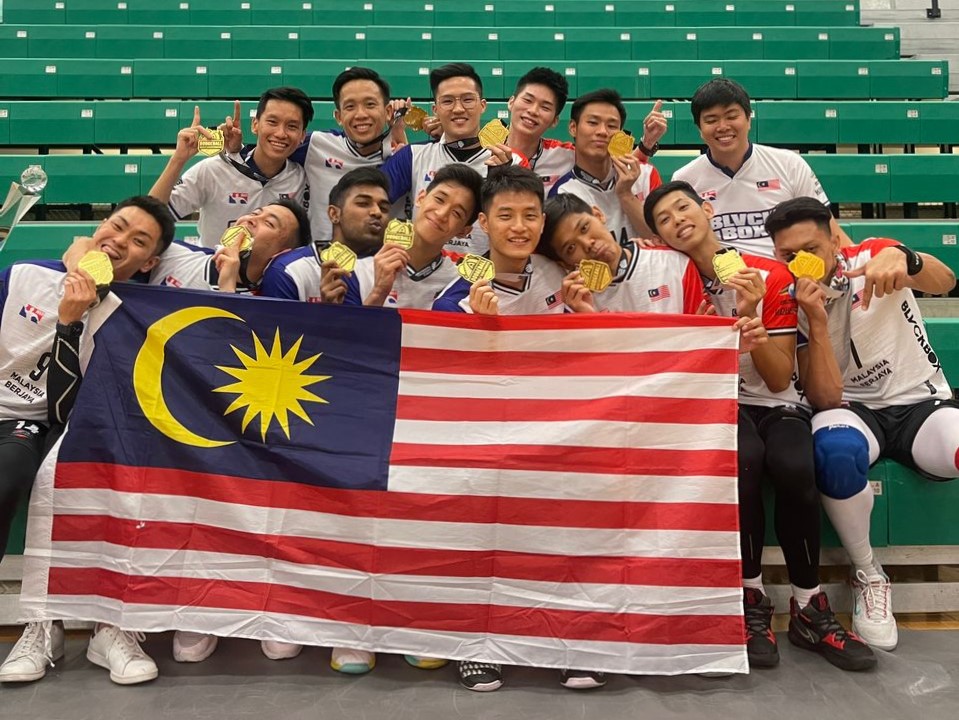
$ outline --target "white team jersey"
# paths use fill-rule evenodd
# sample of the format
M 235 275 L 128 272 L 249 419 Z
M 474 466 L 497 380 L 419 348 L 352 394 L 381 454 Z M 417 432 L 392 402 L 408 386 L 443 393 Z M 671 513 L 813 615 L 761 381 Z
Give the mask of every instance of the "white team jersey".
M 342 131 L 313 131 L 305 142 L 306 152 L 302 153 L 298 150 L 291 159 L 302 163 L 306 171 L 312 201 L 308 210 L 313 242 L 329 242 L 332 238 L 332 227 L 328 216 L 329 196 L 332 189 L 347 172 L 363 167 L 379 167 L 391 153 L 391 145 L 387 137 L 381 149 L 367 156 L 361 155 L 355 144 Z
M 584 200 L 588 205 L 598 207 L 606 216 L 606 225 L 617 241 L 624 246 L 631 240 L 641 235 L 632 225 L 623 210 L 615 190 L 616 175 L 613 169 L 605 180 L 599 180 L 577 166 L 558 180 L 549 192 L 549 197 L 565 193 L 572 194 Z M 631 188 L 633 193 L 641 202 L 662 183 L 658 172 L 652 164 L 643 162 L 641 166 L 640 176 Z
M 161 255 L 159 261 L 150 273 L 149 284 L 200 290 L 216 290 L 218 286 L 218 274 L 213 259 L 214 251 L 204 247 L 199 247 L 175 241 Z
M 518 315 L 553 314 L 566 312 L 567 308 L 563 300 L 562 287 L 564 273 L 558 264 L 542 256 L 533 254 L 529 257 L 531 271 L 524 279 L 523 288 L 517 289 L 492 281 L 492 286 L 498 299 L 498 313 L 502 315 Z M 469 303 L 470 283 L 461 277 L 457 277 L 442 292 L 432 306 L 432 310 L 473 313 Z
M 674 172 L 671 180 L 688 182 L 703 198 L 711 203 L 715 211 L 712 225 L 720 241 L 742 252 L 771 259 L 775 258 L 773 244 L 763 224 L 773 208 L 781 202 L 798 197 L 813 197 L 828 205 L 829 201 L 819 181 L 806 161 L 796 152 L 752 143 L 744 163 L 737 173 L 730 175 L 728 169 L 715 165 L 707 152 Z
M 537 153 L 533 157 L 527 158 L 517 151 L 513 151 L 515 155 L 525 160 L 527 166 L 535 172 L 544 181 L 544 192 L 548 195 L 558 180 L 573 169 L 575 162 L 575 147 L 572 143 L 546 138 L 540 140 Z
M 419 309 L 431 309 L 433 303 L 446 286 L 458 276 L 455 263 L 447 254 L 443 253 L 425 267 L 417 271 L 407 265 L 406 272 L 397 273 L 392 289 L 383 304 L 384 307 Z M 347 293 L 343 304 L 362 305 L 365 297 L 372 289 L 375 283 L 374 257 L 366 257 L 358 260 L 351 276 L 347 281 Z
M 766 292 L 756 311 L 770 337 L 796 335 L 797 307 L 793 294 L 794 286 L 793 276 L 783 263 L 743 253 L 743 259 L 748 267 L 758 269 L 766 286 Z M 744 404 L 768 407 L 787 406 L 809 408 L 800 384 L 795 359 L 790 386 L 782 392 L 774 393 L 766 385 L 755 366 L 750 353 L 741 353 L 740 358 L 740 386 L 739 401 Z M 726 317 L 737 317 L 736 291 L 722 286 L 717 280 L 706 283 L 706 293 L 718 315 Z
M 827 304 L 828 326 L 831 343 L 844 378 L 843 400 L 859 402 L 872 409 L 896 405 L 908 405 L 935 398 L 950 398 L 952 393 L 938 358 L 927 337 L 918 303 L 911 289 L 901 289 L 881 298 L 873 297 L 866 311 L 861 303 L 865 277 L 850 278 L 847 290 Z M 882 250 L 897 244 L 895 240 L 871 238 L 856 246 L 841 248 L 844 271 L 860 268 Z M 799 317 L 800 343 L 805 344 L 808 333 L 808 321 L 800 310 Z
M 322 302 L 320 290 L 322 276 L 317 246 L 314 242 L 309 245 L 292 250 L 276 257 L 266 269 L 259 287 L 259 292 L 262 296 L 299 300 L 305 302 Z
M 199 211 L 197 227 L 200 242 L 211 248 L 215 247 L 224 231 L 240 217 L 281 198 L 291 198 L 301 203 L 307 209 L 309 205 L 309 190 L 304 169 L 298 165 L 288 161 L 276 176 L 268 179 L 260 175 L 252 161 L 252 148 L 246 148 L 242 153 L 221 155 L 205 159 L 188 169 L 173 188 L 169 203 L 170 210 L 179 221 Z
M 420 190 L 425 190 L 440 169 L 450 164 L 461 162 L 476 170 L 484 179 L 487 175 L 488 167 L 485 163 L 491 156 L 490 151 L 480 147 L 461 161 L 441 139 L 437 142 L 418 143 L 405 146 L 396 152 L 382 167 L 390 182 L 390 198 L 395 204 L 408 196 L 407 206 L 410 219 L 416 212 L 412 204 Z M 447 251 L 458 254 L 484 254 L 488 249 L 488 235 L 474 222 L 471 233 L 464 237 L 456 237 L 450 240 L 445 247 Z
M 694 314 L 704 299 L 704 291 L 700 275 L 694 263 L 685 255 L 669 248 L 658 248 L 642 249 L 632 240 L 623 251 L 616 276 L 610 285 L 602 292 L 592 294 L 594 305 L 599 312 L 632 312 L 678 314 Z
M 0 345 L 0 420 L 25 420 L 48 423 L 47 370 L 53 349 L 59 305 L 66 271 L 61 262 L 27 262 L 15 264 L 0 275 L 0 301 L 2 308 L 0 327 L 2 338 Z M 80 340 L 80 367 L 85 370 L 93 350 L 95 333 L 119 305 L 119 300 L 111 293 L 83 316 L 84 330 Z

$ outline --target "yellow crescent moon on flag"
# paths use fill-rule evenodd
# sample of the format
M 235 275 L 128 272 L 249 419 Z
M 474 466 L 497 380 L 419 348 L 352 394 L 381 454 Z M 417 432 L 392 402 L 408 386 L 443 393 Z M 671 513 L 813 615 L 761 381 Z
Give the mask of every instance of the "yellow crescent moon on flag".
M 230 319 L 244 321 L 240 317 L 232 313 L 212 307 L 191 307 L 177 311 L 158 320 L 149 327 L 144 341 L 136 357 L 133 373 L 133 385 L 139 405 L 152 425 L 166 436 L 181 443 L 198 447 L 212 448 L 230 445 L 236 441 L 219 441 L 201 436 L 188 429 L 174 417 L 167 404 L 163 394 L 162 381 L 166 345 L 171 338 L 184 329 L 198 322 L 209 319 Z

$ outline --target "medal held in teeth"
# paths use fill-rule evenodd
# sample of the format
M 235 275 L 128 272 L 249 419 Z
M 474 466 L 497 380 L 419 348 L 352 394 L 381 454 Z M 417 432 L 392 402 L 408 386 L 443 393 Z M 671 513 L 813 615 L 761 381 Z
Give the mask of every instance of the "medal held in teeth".
M 492 280 L 495 276 L 495 267 L 492 261 L 484 257 L 472 254 L 467 254 L 457 266 L 458 273 L 471 284 L 481 281 L 487 281 Z
M 385 231 L 384 240 L 384 244 L 394 244 L 408 250 L 414 245 L 414 237 L 413 226 L 411 222 L 397 219 L 392 219 L 388 224 Z
M 478 135 L 480 144 L 483 148 L 488 148 L 497 145 L 505 144 L 509 135 L 509 129 L 498 119 L 493 119 L 481 128 Z
M 113 267 L 109 257 L 102 251 L 93 250 L 86 253 L 78 262 L 77 268 L 86 272 L 93 278 L 97 288 L 103 288 L 107 287 L 112 283 L 114 276 Z
M 424 122 L 428 115 L 423 109 L 416 106 L 412 106 L 408 108 L 403 116 L 403 120 L 406 127 L 415 131 L 422 131 L 423 129 Z
M 242 226 L 235 225 L 228 228 L 221 237 L 219 243 L 222 247 L 227 248 L 239 244 L 240 253 L 247 253 L 252 250 L 254 239 L 252 235 L 248 229 Z
M 800 251 L 787 266 L 791 273 L 798 279 L 803 277 L 807 277 L 817 282 L 824 277 L 826 272 L 825 263 L 820 257 L 806 251 Z
M 734 275 L 738 272 L 747 268 L 747 265 L 739 253 L 733 249 L 727 249 L 716 253 L 713 257 L 712 262 L 715 273 L 720 283 L 724 284 Z
M 355 266 L 357 259 L 357 254 L 344 244 L 339 242 L 334 242 L 326 248 L 320 253 L 320 258 L 323 263 L 331 261 L 336 263 L 338 267 L 348 272 L 352 272 Z
M 610 157 L 619 158 L 630 156 L 634 152 L 635 142 L 634 138 L 630 135 L 622 131 L 617 131 L 610 139 L 608 146 L 608 153 Z
M 198 152 L 208 157 L 212 157 L 223 152 L 225 145 L 225 139 L 222 130 L 216 129 L 206 131 L 210 134 L 209 138 L 198 132 L 197 146 Z
M 591 292 L 603 292 L 612 282 L 612 274 L 607 264 L 603 261 L 584 259 L 579 264 L 579 271 L 583 279 L 584 284 Z

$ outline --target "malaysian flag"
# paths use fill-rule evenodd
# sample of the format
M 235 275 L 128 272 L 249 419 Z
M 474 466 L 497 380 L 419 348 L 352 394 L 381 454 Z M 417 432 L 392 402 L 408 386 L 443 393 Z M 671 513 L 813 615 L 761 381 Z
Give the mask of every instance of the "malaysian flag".
M 121 306 L 101 330 L 67 433 L 44 463 L 32 499 L 21 608 L 23 617 L 97 620 L 144 632 L 171 629 L 462 659 L 647 674 L 746 670 L 738 540 L 736 439 L 738 354 L 729 319 L 695 316 L 605 314 L 490 318 L 469 315 L 340 307 L 124 286 Z
M 777 190 L 781 189 L 781 183 L 779 178 L 775 178 L 773 179 L 765 180 L 756 182 L 757 190 L 762 191 Z
M 668 285 L 662 285 L 658 287 L 648 290 L 648 294 L 652 302 L 655 302 L 670 298 L 671 294 Z

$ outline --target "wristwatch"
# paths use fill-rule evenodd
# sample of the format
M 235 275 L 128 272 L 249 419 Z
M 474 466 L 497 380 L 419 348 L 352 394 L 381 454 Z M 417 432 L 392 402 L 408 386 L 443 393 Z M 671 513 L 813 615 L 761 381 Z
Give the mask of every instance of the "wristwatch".
M 80 337 L 83 333 L 84 325 L 82 321 L 75 321 L 68 324 L 64 324 L 57 322 L 56 327 L 56 334 L 66 339 L 75 339 Z
M 654 144 L 651 148 L 647 147 L 640 139 L 637 146 L 640 151 L 648 158 L 656 154 L 660 148 L 660 144 L 658 142 Z
M 904 253 L 907 258 L 907 275 L 913 276 L 919 273 L 923 268 L 923 261 L 920 255 L 905 245 L 900 244 L 893 246 Z

